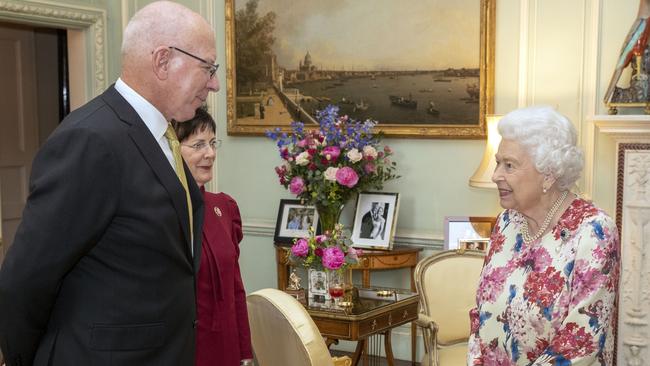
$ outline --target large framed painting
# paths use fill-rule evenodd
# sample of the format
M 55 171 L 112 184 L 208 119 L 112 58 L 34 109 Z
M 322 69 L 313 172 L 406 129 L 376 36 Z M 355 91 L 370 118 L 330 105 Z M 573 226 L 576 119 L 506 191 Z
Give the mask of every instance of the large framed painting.
M 407 3 L 393 0 L 339 0 L 335 1 L 303 0 L 225 0 L 227 76 L 226 80 L 228 131 L 229 135 L 263 135 L 267 130 L 279 128 L 288 132 L 291 121 L 299 121 L 316 126 L 315 113 L 328 105 L 338 105 L 341 114 L 360 120 L 372 119 L 378 121 L 377 129 L 390 137 L 433 138 L 484 138 L 486 133 L 485 115 L 493 112 L 494 66 L 495 0 L 423 0 Z

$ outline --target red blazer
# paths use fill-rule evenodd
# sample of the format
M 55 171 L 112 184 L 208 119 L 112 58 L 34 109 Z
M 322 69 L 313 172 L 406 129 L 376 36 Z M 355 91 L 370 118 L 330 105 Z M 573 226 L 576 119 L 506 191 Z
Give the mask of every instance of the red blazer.
M 246 294 L 242 281 L 238 262 L 239 254 L 239 243 L 243 236 L 241 218 L 237 204 L 233 198 L 224 193 L 216 194 L 204 191 L 205 211 L 205 219 L 203 228 L 202 253 L 198 275 L 197 306 L 198 319 L 196 357 L 196 366 L 238 366 L 241 359 L 253 358 L 246 304 Z

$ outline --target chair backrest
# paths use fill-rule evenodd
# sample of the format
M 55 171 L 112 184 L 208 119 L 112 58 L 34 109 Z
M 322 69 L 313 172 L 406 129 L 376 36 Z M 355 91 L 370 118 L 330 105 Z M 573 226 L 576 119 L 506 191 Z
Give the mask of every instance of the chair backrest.
M 484 260 L 485 252 L 472 250 L 449 250 L 428 257 L 420 261 L 416 267 L 415 272 L 416 287 L 420 297 L 420 311 L 434 320 L 438 326 L 437 342 L 442 346 L 465 341 L 469 338 L 470 329 L 469 314 L 470 309 L 476 306 L 476 292 L 480 274 Z
M 268 288 L 257 291 L 247 296 L 247 303 L 253 348 L 260 366 L 299 365 L 332 366 L 333 362 L 328 349 L 317 327 L 306 310 L 295 298 L 280 290 Z

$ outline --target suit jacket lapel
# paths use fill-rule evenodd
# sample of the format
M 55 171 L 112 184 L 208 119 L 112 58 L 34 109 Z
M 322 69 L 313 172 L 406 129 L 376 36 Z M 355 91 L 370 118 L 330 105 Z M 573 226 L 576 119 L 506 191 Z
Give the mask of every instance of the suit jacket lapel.
M 168 192 L 178 216 L 181 227 L 187 244 L 186 248 L 188 256 L 190 255 L 190 247 L 191 243 L 187 205 L 185 193 L 179 179 L 168 161 L 161 150 L 160 146 L 139 116 L 126 100 L 111 86 L 103 95 L 103 99 L 113 108 L 121 119 L 130 125 L 128 133 L 159 180 Z

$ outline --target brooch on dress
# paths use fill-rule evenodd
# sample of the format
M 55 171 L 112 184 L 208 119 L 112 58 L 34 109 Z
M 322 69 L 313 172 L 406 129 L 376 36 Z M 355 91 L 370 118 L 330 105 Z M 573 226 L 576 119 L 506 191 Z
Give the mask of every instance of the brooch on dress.
M 566 228 L 562 228 L 560 231 L 560 235 L 561 243 L 555 247 L 555 251 L 559 254 L 566 243 L 569 241 L 570 237 L 570 231 Z
M 567 242 L 569 239 L 570 232 L 569 231 L 567 228 L 562 228 L 560 232 L 560 237 L 562 241 L 563 244 Z
M 215 214 L 220 217 L 222 216 L 222 212 L 219 208 L 215 206 L 214 209 Z

